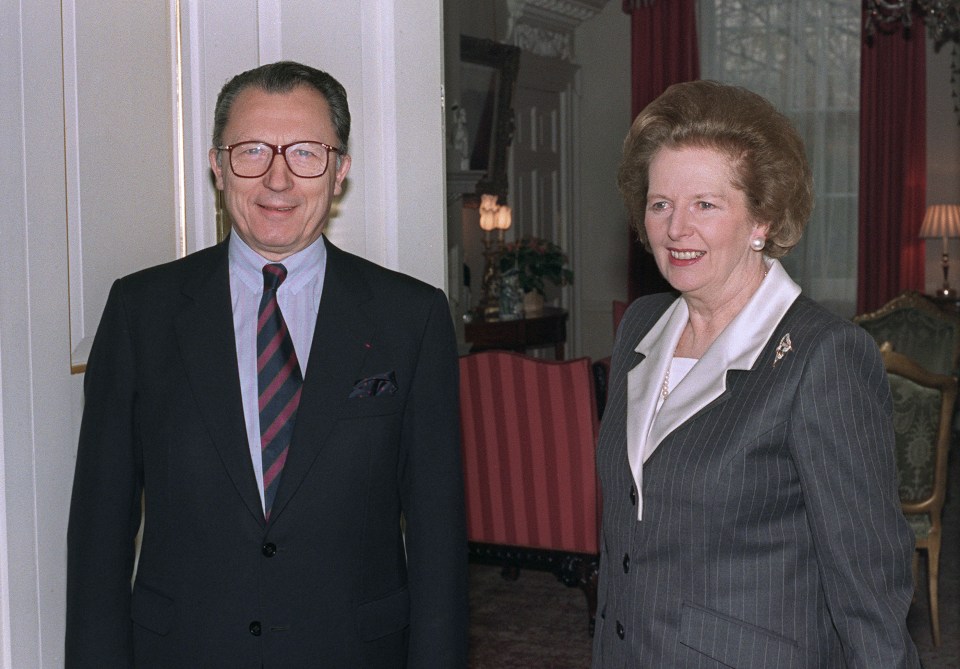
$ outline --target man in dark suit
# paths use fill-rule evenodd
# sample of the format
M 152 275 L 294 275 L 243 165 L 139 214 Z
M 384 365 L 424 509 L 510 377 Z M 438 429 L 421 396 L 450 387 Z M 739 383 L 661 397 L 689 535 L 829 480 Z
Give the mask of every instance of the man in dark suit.
M 350 120 L 344 88 L 325 72 L 284 61 L 251 70 L 229 81 L 217 99 L 211 166 L 234 227 L 227 241 L 183 259 L 128 276 L 113 285 L 87 366 L 84 409 L 69 525 L 66 660 L 67 667 L 384 667 L 462 667 L 466 665 L 466 558 L 459 439 L 456 351 L 450 314 L 441 291 L 337 249 L 321 235 L 350 166 L 347 144 Z M 139 559 L 135 565 L 135 541 L 143 517 Z

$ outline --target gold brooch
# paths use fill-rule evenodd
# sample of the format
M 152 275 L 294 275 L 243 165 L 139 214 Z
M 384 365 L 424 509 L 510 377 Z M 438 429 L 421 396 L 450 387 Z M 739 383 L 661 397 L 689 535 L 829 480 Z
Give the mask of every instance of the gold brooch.
M 789 332 L 780 340 L 775 352 L 775 359 L 773 364 L 774 368 L 778 362 L 789 352 L 793 350 Z

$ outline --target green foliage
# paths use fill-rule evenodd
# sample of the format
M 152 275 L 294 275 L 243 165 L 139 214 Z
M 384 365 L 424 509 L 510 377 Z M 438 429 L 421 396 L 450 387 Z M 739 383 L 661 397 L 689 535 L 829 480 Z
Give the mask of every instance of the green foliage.
M 558 245 L 550 241 L 534 237 L 524 237 L 516 241 L 506 244 L 500 254 L 498 263 L 501 272 L 517 269 L 520 287 L 525 292 L 536 291 L 545 294 L 545 280 L 557 286 L 567 285 L 573 282 L 573 271 L 566 267 L 568 260 L 567 256 Z

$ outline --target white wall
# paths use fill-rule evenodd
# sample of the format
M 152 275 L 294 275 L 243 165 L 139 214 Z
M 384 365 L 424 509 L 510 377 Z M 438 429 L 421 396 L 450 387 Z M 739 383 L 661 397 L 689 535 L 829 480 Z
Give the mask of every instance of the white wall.
M 580 270 L 576 278 L 581 288 L 582 326 L 582 354 L 597 359 L 610 354 L 613 340 L 612 317 L 612 300 L 626 300 L 627 279 L 628 218 L 616 186 L 616 174 L 622 150 L 622 143 L 631 123 L 630 20 L 622 11 L 620 2 L 609 2 L 601 13 L 581 25 L 576 33 L 577 61 L 580 66 L 580 136 L 577 140 L 581 153 L 580 194 L 580 221 L 575 225 L 580 256 Z
M 2 571 L 0 661 L 4 667 L 54 667 L 62 664 L 65 529 L 79 399 L 79 379 L 70 375 L 70 344 L 67 266 L 64 124 L 60 54 L 60 0 L 39 0 L 30 3 L 0 2 L 0 97 L 8 157 L 0 163 L 0 205 L 5 213 L 0 223 L 0 264 L 6 276 L 0 283 L 0 402 L 2 406 L 2 473 L 0 563 Z
M 953 111 L 958 99 L 951 97 L 954 91 L 960 94 L 960 82 L 951 86 L 950 62 L 953 46 L 948 44 L 943 46 L 938 53 L 934 50 L 932 41 L 927 39 L 927 204 L 953 203 L 960 204 L 960 116 Z M 932 293 L 942 286 L 942 240 L 930 240 L 926 241 L 925 292 Z M 951 240 L 949 244 L 950 259 L 949 282 L 954 289 L 960 288 L 960 240 Z
M 110 287 L 116 277 L 177 257 L 182 230 L 177 201 L 177 136 L 173 49 L 174 13 L 165 3 L 152 3 L 146 7 L 109 0 L 63 0 L 62 5 L 63 63 L 63 125 L 66 143 L 66 225 L 68 245 L 71 365 L 82 370 Z M 113 29 L 102 31 L 108 23 Z
M 212 188 L 206 166 L 214 97 L 228 75 L 281 57 L 300 58 L 332 72 L 347 85 L 354 117 L 352 187 L 344 197 L 330 235 L 343 247 L 442 286 L 446 273 L 440 0 L 357 0 L 350 6 L 306 0 L 182 0 L 142 4 L 119 0 L 0 0 L 0 115 L 4 120 L 6 159 L 0 162 L 0 263 L 5 275 L 0 284 L 0 669 L 58 667 L 63 665 L 66 527 L 82 401 L 82 375 L 70 371 L 84 361 L 83 343 L 94 333 L 110 281 L 124 273 L 209 245 L 215 238 Z M 182 80 L 182 136 L 176 109 Z

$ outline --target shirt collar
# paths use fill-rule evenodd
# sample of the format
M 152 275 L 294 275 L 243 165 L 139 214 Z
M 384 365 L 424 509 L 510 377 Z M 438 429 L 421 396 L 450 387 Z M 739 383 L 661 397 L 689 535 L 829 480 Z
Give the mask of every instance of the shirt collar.
M 767 259 L 767 275 L 744 307 L 718 337 L 704 357 L 710 356 L 711 367 L 723 369 L 750 369 L 776 326 L 802 290 L 789 276 L 778 260 Z M 685 301 L 679 297 L 667 310 L 635 347 L 635 351 L 646 356 L 663 355 L 672 358 L 674 350 L 688 319 L 688 311 Z
M 324 267 L 327 255 L 323 235 L 305 248 L 285 258 L 281 262 L 287 270 L 287 277 L 283 285 L 288 294 L 296 294 L 315 278 Z M 263 290 L 263 278 L 262 269 L 265 265 L 274 262 L 266 259 L 256 252 L 237 234 L 229 234 L 228 250 L 230 267 L 238 278 L 252 290 L 259 291 Z

